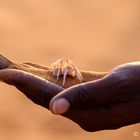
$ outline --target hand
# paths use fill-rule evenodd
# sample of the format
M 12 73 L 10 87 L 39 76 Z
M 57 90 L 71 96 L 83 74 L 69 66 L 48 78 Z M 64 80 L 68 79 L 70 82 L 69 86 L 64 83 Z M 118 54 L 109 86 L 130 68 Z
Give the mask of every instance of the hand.
M 140 62 L 135 62 L 131 63 L 125 64 L 114 69 L 107 75 L 101 79 L 94 81 L 81 84 L 72 87 L 61 92 L 51 99 L 50 106 L 51 111 L 55 114 L 60 114 L 70 119 L 82 127 L 85 131 L 95 131 L 107 129 L 116 129 L 128 125 L 140 122 L 140 108 L 139 110 L 140 104 Z
M 108 75 L 101 79 L 72 87 L 67 90 L 56 84 L 48 81 L 40 77 L 41 72 L 45 77 L 45 73 L 43 73 L 37 69 L 31 74 L 33 69 L 29 69 L 23 65 L 18 65 L 0 55 L 0 80 L 8 84 L 13 85 L 21 91 L 30 99 L 35 103 L 40 105 L 48 109 L 49 109 L 49 102 L 51 111 L 55 114 L 60 114 L 70 119 L 81 126 L 84 130 L 89 131 L 96 131 L 106 129 L 115 129 L 123 126 L 140 122 L 140 112 L 138 108 L 140 104 L 140 85 L 139 87 L 140 79 L 140 62 L 126 64 L 118 67 L 111 71 Z

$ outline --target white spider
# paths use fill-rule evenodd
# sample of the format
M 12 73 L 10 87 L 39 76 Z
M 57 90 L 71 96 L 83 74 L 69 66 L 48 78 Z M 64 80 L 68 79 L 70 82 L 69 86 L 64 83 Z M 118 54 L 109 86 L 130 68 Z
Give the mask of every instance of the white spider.
M 79 70 L 73 63 L 70 59 L 60 59 L 55 62 L 51 64 L 50 70 L 54 71 L 53 72 L 53 75 L 57 77 L 57 80 L 59 80 L 59 77 L 62 76 L 63 76 L 63 81 L 62 86 L 64 86 L 66 81 L 66 77 L 67 75 L 73 77 L 77 76 L 77 77 L 82 84 L 83 79 L 80 71 Z

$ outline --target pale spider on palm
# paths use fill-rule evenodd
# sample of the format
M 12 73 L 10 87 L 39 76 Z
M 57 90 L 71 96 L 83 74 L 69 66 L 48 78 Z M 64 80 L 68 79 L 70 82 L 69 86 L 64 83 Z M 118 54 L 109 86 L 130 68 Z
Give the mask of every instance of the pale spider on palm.
M 63 81 L 62 86 L 64 86 L 66 81 L 66 77 L 67 75 L 73 77 L 77 76 L 77 77 L 82 84 L 83 80 L 80 70 L 77 68 L 77 66 L 73 64 L 73 62 L 69 59 L 58 59 L 57 61 L 51 64 L 50 69 L 51 70 L 53 71 L 53 75 L 57 77 L 57 80 L 59 80 L 59 77 L 62 76 L 63 76 Z

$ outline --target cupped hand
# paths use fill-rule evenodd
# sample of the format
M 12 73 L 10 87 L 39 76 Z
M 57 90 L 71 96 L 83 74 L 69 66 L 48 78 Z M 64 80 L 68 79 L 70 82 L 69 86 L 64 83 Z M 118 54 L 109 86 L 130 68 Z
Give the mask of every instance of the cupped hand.
M 140 122 L 140 108 L 139 110 L 140 102 L 140 62 L 134 62 L 132 63 L 125 64 L 115 68 L 111 71 L 104 77 L 98 80 L 85 83 L 74 86 L 64 90 L 52 98 L 50 103 L 50 107 L 51 111 L 55 114 L 59 114 L 70 119 L 82 127 L 85 131 L 95 131 L 109 129 L 116 129 L 128 125 Z
M 136 62 L 125 64 L 115 68 L 111 71 L 104 77 L 101 73 L 91 73 L 91 76 L 93 76 L 93 80 L 95 80 L 97 74 L 100 79 L 98 80 L 89 82 L 77 85 L 67 89 L 65 89 L 58 85 L 54 83 L 47 80 L 48 75 L 51 76 L 51 73 L 45 73 L 50 70 L 46 67 L 42 67 L 42 66 L 30 63 L 28 64 L 17 64 L 0 55 L 0 80 L 8 84 L 13 85 L 21 91 L 30 99 L 35 103 L 40 105 L 46 108 L 51 110 L 55 114 L 59 114 L 70 119 L 82 127 L 85 131 L 95 131 L 107 129 L 115 129 L 124 126 L 140 122 L 140 111 L 138 107 L 140 106 L 140 62 Z M 68 81 L 70 85 L 73 83 L 72 80 Z M 89 79 L 90 79 L 90 74 L 86 73 Z

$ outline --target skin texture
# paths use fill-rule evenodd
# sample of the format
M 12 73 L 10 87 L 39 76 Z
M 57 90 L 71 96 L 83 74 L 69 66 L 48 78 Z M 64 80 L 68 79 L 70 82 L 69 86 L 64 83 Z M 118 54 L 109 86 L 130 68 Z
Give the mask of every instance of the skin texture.
M 73 121 L 77 124 L 83 129 L 90 132 L 109 129 L 115 129 L 132 124 L 140 122 L 140 111 L 138 108 L 140 105 L 140 85 L 139 87 L 140 79 L 140 62 L 135 62 L 122 65 L 115 68 L 107 73 L 93 72 L 85 71 L 81 71 L 83 78 L 85 83 L 79 84 L 79 80 L 75 77 L 67 77 L 65 87 L 61 87 L 62 79 L 58 82 L 52 74 L 48 67 L 30 63 L 17 64 L 13 62 L 2 56 L 0 56 L 0 80 L 8 84 L 13 85 L 19 89 L 25 95 L 35 103 L 40 105 L 50 110 L 55 114 L 59 114 Z

